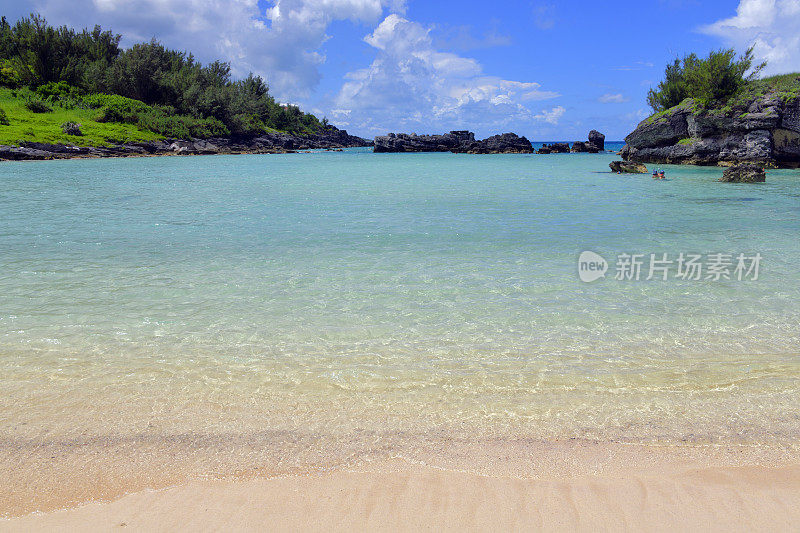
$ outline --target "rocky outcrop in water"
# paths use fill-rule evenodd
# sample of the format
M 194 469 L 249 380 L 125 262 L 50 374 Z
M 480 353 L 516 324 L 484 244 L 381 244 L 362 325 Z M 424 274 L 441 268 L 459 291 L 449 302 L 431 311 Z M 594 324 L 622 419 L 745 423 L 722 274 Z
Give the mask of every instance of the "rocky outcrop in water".
M 732 166 L 725 169 L 722 177 L 718 181 L 725 182 L 750 183 L 765 182 L 765 172 L 762 166 L 752 163 L 744 163 Z
M 537 150 L 536 154 L 543 154 L 566 153 L 570 153 L 570 147 L 568 143 L 552 143 L 550 144 L 544 144 Z
M 532 143 L 526 138 L 519 136 L 513 133 L 505 133 L 500 135 L 495 135 L 481 141 L 477 141 L 468 146 L 463 146 L 460 148 L 468 153 L 482 154 L 503 153 L 533 153 Z
M 640 174 L 649 172 L 647 168 L 644 164 L 640 163 L 625 161 L 612 161 L 609 165 L 612 172 L 619 173 L 635 173 Z
M 137 143 L 126 143 L 112 144 L 107 147 L 83 147 L 70 145 L 27 142 L 17 146 L 0 145 L 0 160 L 33 160 L 161 155 L 183 155 L 292 153 L 299 150 L 316 149 L 327 149 L 332 150 L 350 147 L 370 146 L 370 141 L 350 135 L 344 130 L 329 126 L 326 130 L 318 134 L 301 136 L 278 132 L 252 136 L 181 140 L 182 139 L 165 140 Z
M 755 162 L 764 166 L 787 167 L 795 168 L 800 166 L 800 97 L 785 93 L 773 92 L 743 100 L 718 109 L 707 109 L 688 99 L 667 111 L 652 116 L 639 124 L 635 130 L 626 137 L 626 144 L 621 153 L 622 157 L 628 161 L 706 165 L 728 165 L 740 162 Z
M 458 149 L 461 145 L 475 143 L 474 133 L 467 131 L 451 131 L 449 134 L 437 135 L 397 134 L 393 133 L 383 136 L 378 136 L 373 140 L 374 152 L 379 153 L 414 152 L 449 152 Z
M 605 151 L 605 135 L 601 133 L 596 130 L 591 130 L 588 135 L 588 140 L 589 144 L 594 146 L 599 151 Z
M 374 152 L 379 153 L 430 152 L 444 152 L 482 154 L 513 153 L 532 153 L 533 149 L 529 140 L 512 133 L 506 133 L 489 137 L 483 140 L 476 140 L 474 133 L 464 130 L 460 130 L 438 135 L 397 134 L 393 133 L 383 136 L 377 136 L 374 140 Z
M 573 143 L 570 152 L 575 153 L 599 153 L 600 150 L 594 145 L 587 142 L 577 141 Z

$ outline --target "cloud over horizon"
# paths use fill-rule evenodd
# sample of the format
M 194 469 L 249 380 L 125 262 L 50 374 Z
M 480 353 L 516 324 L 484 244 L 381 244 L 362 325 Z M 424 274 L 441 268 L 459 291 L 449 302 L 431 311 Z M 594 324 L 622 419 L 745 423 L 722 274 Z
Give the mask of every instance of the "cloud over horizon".
M 335 99 L 333 122 L 356 126 L 375 134 L 398 128 L 405 131 L 462 129 L 468 127 L 478 132 L 506 128 L 514 124 L 539 121 L 555 124 L 564 111 L 537 115 L 527 106 L 530 102 L 555 98 L 559 93 L 542 90 L 539 83 L 514 81 L 484 74 L 481 64 L 474 59 L 438 50 L 430 34 L 432 29 L 391 13 L 364 41 L 376 50 L 376 58 L 369 66 L 348 73 L 344 84 Z

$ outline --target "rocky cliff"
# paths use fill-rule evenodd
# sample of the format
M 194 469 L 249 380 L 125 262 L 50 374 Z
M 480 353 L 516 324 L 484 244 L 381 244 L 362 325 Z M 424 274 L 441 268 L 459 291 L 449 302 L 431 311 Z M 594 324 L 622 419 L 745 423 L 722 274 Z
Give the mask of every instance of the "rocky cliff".
M 722 106 L 713 107 L 701 106 L 691 99 L 686 99 L 679 105 L 645 119 L 625 140 L 626 144 L 621 153 L 623 159 L 636 162 L 691 164 L 702 165 L 728 165 L 743 161 L 760 163 L 766 166 L 797 168 L 800 164 L 800 78 L 797 78 L 796 87 L 748 92 L 733 99 Z
M 245 153 L 290 153 L 298 150 L 317 149 L 339 149 L 349 147 L 370 146 L 370 142 L 362 138 L 350 135 L 344 130 L 330 126 L 318 134 L 300 136 L 282 132 L 266 133 L 256 136 L 246 136 L 183 140 L 179 139 L 163 140 L 140 143 L 124 143 L 114 144 L 104 147 L 92 147 L 32 142 L 23 143 L 19 146 L 8 146 L 0 145 L 0 160 L 39 160 L 52 159 L 162 155 L 240 154 Z
M 383 136 L 377 136 L 374 140 L 374 152 L 379 153 L 416 152 L 445 152 L 483 154 L 496 153 L 532 153 L 533 149 L 529 140 L 512 133 L 506 133 L 489 137 L 483 140 L 476 140 L 474 133 L 464 130 L 460 130 L 441 135 L 391 134 Z

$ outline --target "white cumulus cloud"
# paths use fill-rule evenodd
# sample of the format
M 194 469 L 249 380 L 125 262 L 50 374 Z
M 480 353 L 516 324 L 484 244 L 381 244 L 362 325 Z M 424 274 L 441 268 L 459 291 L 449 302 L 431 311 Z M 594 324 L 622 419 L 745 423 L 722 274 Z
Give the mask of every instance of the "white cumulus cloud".
M 526 103 L 557 97 L 557 93 L 542 90 L 538 83 L 508 80 L 483 74 L 481 65 L 474 59 L 438 50 L 430 34 L 431 29 L 395 14 L 390 14 L 363 40 L 376 50 L 376 58 L 369 66 L 350 73 L 331 107 L 335 109 L 334 122 L 356 127 L 361 132 L 383 133 L 389 130 L 416 131 L 443 131 L 449 129 L 474 128 L 478 133 L 495 132 L 514 126 L 528 125 L 537 119 Z
M 606 93 L 598 98 L 599 103 L 623 103 L 628 101 L 628 99 L 624 97 L 621 93 Z
M 557 125 L 560 119 L 566 111 L 565 107 L 560 106 L 556 106 L 550 110 L 544 110 L 540 113 L 534 116 L 535 119 L 546 122 L 553 125 Z
M 742 51 L 753 44 L 756 58 L 760 61 L 765 60 L 769 63 L 764 72 L 768 74 L 786 73 L 800 70 L 800 0 L 740 0 L 735 16 L 721 20 L 701 28 L 702 32 L 720 37 L 729 45 Z

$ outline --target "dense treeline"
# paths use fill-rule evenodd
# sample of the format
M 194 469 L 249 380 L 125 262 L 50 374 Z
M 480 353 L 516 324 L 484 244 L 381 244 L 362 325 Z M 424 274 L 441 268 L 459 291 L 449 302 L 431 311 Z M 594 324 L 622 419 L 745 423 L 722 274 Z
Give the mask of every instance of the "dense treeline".
M 106 120 L 131 122 L 167 135 L 183 128 L 196 136 L 231 133 L 236 134 L 257 133 L 272 129 L 303 133 L 315 132 L 327 125 L 327 121 L 320 122 L 315 116 L 301 112 L 297 106 L 280 106 L 269 93 L 268 86 L 261 77 L 251 74 L 243 80 L 232 80 L 230 64 L 218 61 L 203 66 L 190 54 L 168 49 L 154 40 L 124 49 L 120 47 L 120 36 L 96 26 L 93 30 L 76 31 L 65 26 L 53 27 L 41 16 L 33 14 L 10 25 L 4 16 L 0 21 L 0 85 L 32 91 L 39 97 L 72 105 L 87 105 L 100 108 Z M 115 95 L 115 97 L 86 98 L 86 95 Z
M 736 94 L 750 81 L 755 79 L 767 63 L 762 63 L 753 68 L 753 48 L 749 48 L 743 56 L 737 57 L 733 49 L 712 51 L 707 58 L 703 59 L 692 53 L 681 59 L 677 59 L 666 67 L 664 80 L 660 82 L 656 89 L 651 89 L 648 94 L 647 101 L 654 111 L 659 112 L 679 104 L 686 98 L 692 98 L 704 105 L 723 102 Z

